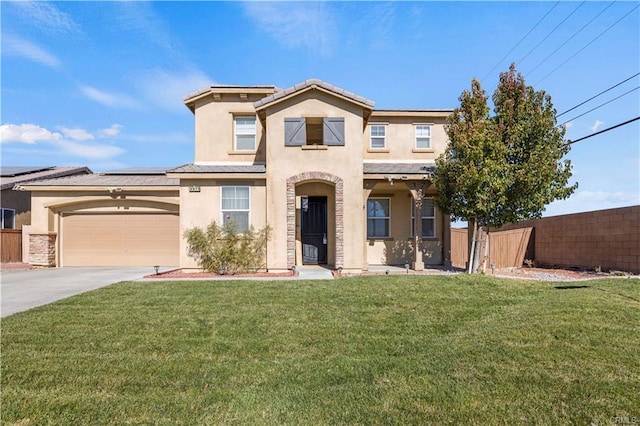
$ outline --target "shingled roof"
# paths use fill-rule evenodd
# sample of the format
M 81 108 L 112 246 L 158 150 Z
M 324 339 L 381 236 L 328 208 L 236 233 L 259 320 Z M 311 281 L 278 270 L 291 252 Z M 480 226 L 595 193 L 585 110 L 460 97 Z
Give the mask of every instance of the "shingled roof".
M 285 89 L 277 91 L 273 94 L 253 103 L 255 109 L 259 109 L 264 107 L 267 105 L 287 97 L 296 93 L 304 91 L 315 86 L 335 94 L 372 109 L 376 103 L 368 99 L 321 80 L 313 78 Z
M 167 173 L 266 173 L 266 166 L 263 164 L 231 165 L 207 165 L 187 164 L 176 168 L 168 170 Z
M 415 174 L 432 176 L 435 171 L 435 165 L 431 163 L 396 163 L 391 162 L 387 163 L 363 163 L 363 174 L 397 174 L 406 175 Z

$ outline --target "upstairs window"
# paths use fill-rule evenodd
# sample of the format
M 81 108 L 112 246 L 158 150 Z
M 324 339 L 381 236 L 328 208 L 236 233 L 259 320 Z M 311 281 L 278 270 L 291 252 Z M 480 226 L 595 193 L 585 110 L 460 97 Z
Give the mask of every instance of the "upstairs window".
M 1 211 L 1 229 L 14 229 L 15 227 L 15 210 L 11 209 L 2 208 Z
M 423 198 L 422 211 L 421 217 L 422 223 L 422 238 L 435 238 L 436 236 L 435 206 L 433 198 Z M 415 213 L 414 215 L 415 207 L 415 203 L 412 199 L 411 204 L 411 230 L 410 234 L 412 238 L 414 234 L 413 228 Z
M 249 227 L 250 205 L 250 186 L 223 186 L 221 189 L 221 203 L 222 221 L 223 225 L 233 222 L 238 232 L 245 232 Z
M 416 149 L 431 149 L 431 125 L 415 125 L 415 145 Z
M 386 149 L 386 125 L 370 125 L 370 149 Z
M 345 146 L 345 140 L 344 117 L 291 117 L 285 119 L 285 146 L 321 145 L 334 146 Z
M 237 116 L 234 118 L 235 134 L 235 151 L 256 151 L 256 118 L 251 116 Z

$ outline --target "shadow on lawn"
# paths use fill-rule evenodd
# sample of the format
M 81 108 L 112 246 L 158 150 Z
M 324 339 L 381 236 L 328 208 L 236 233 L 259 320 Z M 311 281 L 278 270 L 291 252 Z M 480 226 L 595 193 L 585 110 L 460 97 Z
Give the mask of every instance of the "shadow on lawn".
M 558 290 L 564 290 L 579 289 L 588 288 L 591 286 L 583 285 L 563 285 L 561 286 L 555 286 L 554 288 Z

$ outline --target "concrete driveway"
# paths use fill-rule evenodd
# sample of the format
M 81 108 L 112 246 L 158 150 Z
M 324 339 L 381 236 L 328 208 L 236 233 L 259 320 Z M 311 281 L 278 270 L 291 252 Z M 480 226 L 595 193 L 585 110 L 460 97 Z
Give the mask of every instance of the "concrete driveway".
M 0 270 L 0 286 L 1 308 L 0 313 L 2 317 L 43 305 L 77 294 L 103 287 L 116 282 L 139 279 L 146 275 L 154 273 L 152 267 L 65 267 L 61 268 L 21 270 Z M 172 268 L 161 268 L 163 270 Z

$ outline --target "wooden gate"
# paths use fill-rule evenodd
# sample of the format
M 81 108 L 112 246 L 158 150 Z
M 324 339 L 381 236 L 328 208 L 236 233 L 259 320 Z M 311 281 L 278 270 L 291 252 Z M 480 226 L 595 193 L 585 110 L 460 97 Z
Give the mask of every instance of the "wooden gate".
M 4 229 L 0 231 L 1 239 L 1 263 L 14 263 L 22 261 L 22 230 L 12 230 Z
M 514 230 L 490 232 L 489 258 L 486 265 L 488 271 L 492 263 L 496 268 L 521 267 L 525 258 L 532 233 L 533 228 L 529 227 Z M 451 229 L 451 256 L 452 266 L 460 268 L 466 268 L 468 259 L 468 239 L 467 228 L 462 229 Z M 481 253 L 484 254 L 484 244 Z

